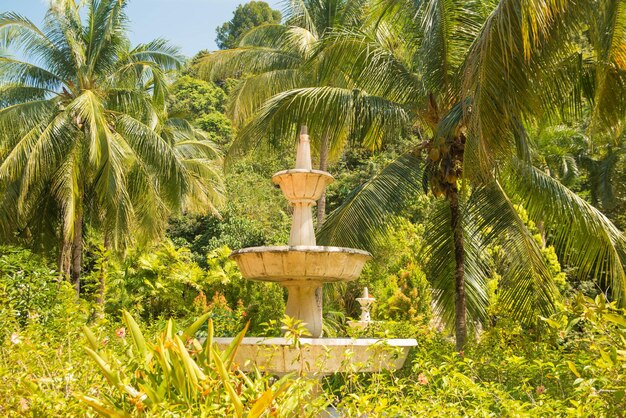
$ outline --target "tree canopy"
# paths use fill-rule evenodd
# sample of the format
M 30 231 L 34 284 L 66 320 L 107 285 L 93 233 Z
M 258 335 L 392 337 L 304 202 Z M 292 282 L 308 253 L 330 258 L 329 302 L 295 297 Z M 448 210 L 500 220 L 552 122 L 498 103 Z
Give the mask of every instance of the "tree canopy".
M 238 6 L 233 13 L 233 18 L 216 29 L 217 34 L 216 43 L 220 49 L 227 49 L 235 47 L 244 33 L 257 26 L 264 24 L 271 24 L 280 23 L 282 16 L 280 11 L 272 9 L 265 1 L 252 1 Z

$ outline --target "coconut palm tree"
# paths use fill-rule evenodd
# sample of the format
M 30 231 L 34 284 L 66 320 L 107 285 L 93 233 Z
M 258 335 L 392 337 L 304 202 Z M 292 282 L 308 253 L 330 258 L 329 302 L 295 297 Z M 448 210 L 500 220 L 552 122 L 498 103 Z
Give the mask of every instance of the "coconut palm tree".
M 520 204 L 533 220 L 541 220 L 564 262 L 577 266 L 581 276 L 594 274 L 608 283 L 610 296 L 623 303 L 626 299 L 626 242 L 623 234 L 603 214 L 556 180 L 531 165 L 531 144 L 525 129 L 537 123 L 562 120 L 576 115 L 585 104 L 593 106 L 593 132 L 613 132 L 623 117 L 623 43 L 623 11 L 606 0 L 595 3 L 547 2 L 531 0 L 505 0 L 489 2 L 393 0 L 371 4 L 371 22 L 358 29 L 339 29 L 328 35 L 309 61 L 334 80 L 342 74 L 345 86 L 323 85 L 288 90 L 267 99 L 239 135 L 251 137 L 291 135 L 295 121 L 307 120 L 308 125 L 327 126 L 332 119 L 336 131 L 361 139 L 378 140 L 391 132 L 417 137 L 415 146 L 354 192 L 325 222 L 319 238 L 323 243 L 368 247 L 394 215 L 402 210 L 416 195 L 430 191 L 440 199 L 431 216 L 426 267 L 433 284 L 438 313 L 455 328 L 457 347 L 461 351 L 467 336 L 467 317 L 473 323 L 484 321 L 487 303 L 485 249 L 496 243 L 503 246 L 507 262 L 499 288 L 499 302 L 515 317 L 528 322 L 552 312 L 557 294 L 539 247 L 519 212 Z M 590 27 L 586 39 L 580 37 L 583 27 Z
M 149 237 L 163 229 L 167 212 L 180 209 L 187 203 L 214 203 L 219 182 L 214 167 L 212 146 L 181 121 L 168 117 L 165 105 L 169 72 L 182 66 L 182 58 L 176 49 L 160 39 L 131 48 L 127 35 L 126 0 L 92 0 L 85 2 L 70 0 L 56 0 L 51 2 L 42 28 L 14 13 L 0 14 L 1 49 L 15 53 L 0 55 L 0 188 L 2 192 L 0 226 L 3 239 L 10 239 L 18 229 L 35 240 L 53 234 L 59 238 L 59 267 L 79 288 L 82 259 L 83 231 L 87 222 L 102 229 L 105 240 L 115 249 L 121 249 L 129 242 L 131 229 Z

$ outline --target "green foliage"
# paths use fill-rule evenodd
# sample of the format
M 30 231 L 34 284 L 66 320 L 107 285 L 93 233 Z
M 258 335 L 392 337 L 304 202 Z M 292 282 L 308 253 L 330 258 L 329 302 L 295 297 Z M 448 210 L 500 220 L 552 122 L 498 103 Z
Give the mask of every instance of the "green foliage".
M 192 251 L 194 259 L 199 265 L 206 267 L 206 254 L 223 246 L 235 249 L 253 246 L 286 244 L 289 236 L 290 218 L 288 211 L 288 204 L 279 190 L 273 187 L 270 178 L 276 172 L 293 163 L 289 159 L 272 157 L 259 150 L 259 154 L 234 161 L 228 168 L 226 179 L 227 188 L 226 192 L 227 202 L 219 216 L 185 216 L 172 218 L 167 235 L 178 245 L 185 246 Z
M 201 292 L 180 321 L 149 321 L 149 328 L 122 310 L 122 324 L 111 314 L 84 331 L 89 350 L 82 350 L 81 326 L 87 322 L 89 308 L 77 304 L 72 288 L 64 281 L 57 287 L 57 275 L 45 261 L 24 250 L 4 247 L 1 252 L 0 289 L 3 289 L 0 322 L 5 333 L 0 347 L 0 411 L 3 416 L 75 416 L 85 412 L 85 404 L 106 416 L 189 412 L 233 416 L 243 413 L 253 417 L 270 408 L 280 416 L 311 416 L 331 398 L 346 416 L 385 416 L 390 415 L 449 416 L 619 416 L 626 407 L 626 314 L 601 294 L 594 299 L 577 294 L 553 316 L 542 318 L 540 329 L 528 329 L 509 319 L 501 319 L 487 328 L 458 355 L 449 336 L 423 323 L 383 321 L 374 323 L 362 331 L 351 330 L 353 336 L 385 338 L 417 338 L 419 344 L 401 371 L 378 373 L 345 373 L 327 378 L 323 386 L 327 394 L 312 401 L 310 379 L 287 377 L 277 381 L 256 373 L 243 373 L 230 363 L 234 347 L 222 353 L 209 343 L 216 330 L 234 335 L 244 327 L 243 304 L 234 309 L 221 293 L 207 303 Z M 209 257 L 211 268 L 201 282 L 221 284 L 238 298 L 246 295 L 236 271 L 224 248 Z M 194 270 L 186 252 L 170 248 L 161 249 L 141 277 L 149 281 L 166 270 L 158 260 L 169 263 L 179 275 L 184 268 Z M 304 349 L 302 323 L 278 318 L 270 322 L 281 323 L 292 343 Z M 21 282 L 44 289 L 48 296 L 33 299 L 34 292 L 6 292 L 10 285 L 18 289 Z M 32 306 L 37 315 L 17 316 L 11 306 Z M 250 297 L 261 301 L 262 295 L 253 292 Z M 103 376 L 92 373 L 97 366 Z
M 146 344 L 146 339 L 130 314 L 123 312 L 124 318 L 132 342 L 125 356 L 120 358 L 99 345 L 91 330 L 84 330 L 90 344 L 86 349 L 113 390 L 113 395 L 100 398 L 79 393 L 78 398 L 102 415 L 110 417 L 128 416 L 132 414 L 181 413 L 197 416 L 228 416 L 256 418 L 269 411 L 280 416 L 288 416 L 308 409 L 310 414 L 315 412 L 315 405 L 310 405 L 308 395 L 313 387 L 309 382 L 292 379 L 289 375 L 273 382 L 267 377 L 242 372 L 233 362 L 235 354 L 247 329 L 242 330 L 222 353 L 213 343 L 213 322 L 208 319 L 208 334 L 203 343 L 194 338 L 195 333 L 208 318 L 208 314 L 201 317 L 186 329 L 180 331 L 172 320 L 168 321 L 165 327 L 154 340 Z
M 58 332 L 57 327 L 68 325 L 63 318 L 67 310 L 80 311 L 80 306 L 76 306 L 76 297 L 72 295 L 71 288 L 44 258 L 24 249 L 4 246 L 0 248 L 0 341 L 5 341 L 11 332 L 18 331 L 23 327 L 36 324 L 43 329 L 49 329 L 51 336 Z
M 230 49 L 236 46 L 242 35 L 254 27 L 269 23 L 269 24 L 280 23 L 282 17 L 280 11 L 274 10 L 264 1 L 251 1 L 242 5 L 240 4 L 233 13 L 233 18 L 216 29 L 217 34 L 216 43 L 220 49 Z
M 251 333 L 257 334 L 263 331 L 262 323 L 271 320 L 279 320 L 283 315 L 285 303 L 283 289 L 276 284 L 252 282 L 243 279 L 235 262 L 228 258 L 231 251 L 228 247 L 217 248 L 205 256 L 204 269 L 192 260 L 192 253 L 184 247 L 177 247 L 167 241 L 148 250 L 138 248 L 129 252 L 120 264 L 110 269 L 108 282 L 106 311 L 114 316 L 123 309 L 130 310 L 146 321 L 153 321 L 166 317 L 185 319 L 195 314 L 200 315 L 209 312 L 216 324 L 216 336 L 231 336 L 242 329 L 245 323 L 249 320 Z
M 396 415 L 443 416 L 620 416 L 626 405 L 625 391 L 626 315 L 599 295 L 595 300 L 580 295 L 553 318 L 545 318 L 546 326 L 541 335 L 525 332 L 523 328 L 510 322 L 499 324 L 482 334 L 478 342 L 470 345 L 464 353 L 455 353 L 452 343 L 440 333 L 426 330 L 420 333 L 419 344 L 413 355 L 411 367 L 398 373 L 367 376 L 344 376 L 335 387 L 335 394 L 340 397 L 339 407 L 347 416 L 357 416 L 366 413 L 376 416 Z M 377 336 L 371 331 L 368 336 Z
M 252 334 L 258 334 L 264 330 L 263 323 L 270 321 L 278 321 L 283 317 L 285 309 L 285 290 L 279 285 L 274 283 L 256 282 L 243 279 L 235 261 L 228 258 L 231 252 L 229 248 L 223 247 L 209 253 L 207 257 L 208 265 L 207 283 L 205 287 L 207 294 L 222 295 L 228 306 L 235 307 L 249 323 L 249 328 Z M 224 333 L 223 336 L 232 335 L 232 329 L 230 334 Z M 215 318 L 216 324 L 219 318 Z
M 0 416 L 58 416 L 79 415 L 82 410 L 73 399 L 71 392 L 97 385 L 98 381 L 85 363 L 86 359 L 76 345 L 80 338 L 80 326 L 88 320 L 90 310 L 85 302 L 77 300 L 73 287 L 61 278 L 46 260 L 26 250 L 13 247 L 0 247 L 0 399 Z
M 182 76 L 172 85 L 169 105 L 172 112 L 185 112 L 196 117 L 215 112 L 222 112 L 224 109 L 224 104 L 226 96 L 223 90 L 211 83 L 188 76 Z
M 201 129 L 207 132 L 215 142 L 222 144 L 229 142 L 233 134 L 231 122 L 225 115 L 221 113 L 215 112 L 198 117 L 195 121 L 196 125 Z
M 201 289 L 205 278 L 205 272 L 192 261 L 190 251 L 184 248 L 177 248 L 171 243 L 167 241 L 149 250 L 136 248 L 128 252 L 126 256 L 119 265 L 111 270 L 107 292 L 107 311 L 113 314 L 117 314 L 123 309 L 128 309 L 140 315 L 146 320 L 153 320 L 163 316 L 179 318 L 187 316 L 193 312 L 193 301 Z
M 214 211 L 220 202 L 221 192 L 220 155 L 203 134 L 186 121 L 167 114 L 166 101 L 172 72 L 182 67 L 183 59 L 178 50 L 160 38 L 131 48 L 125 12 L 128 2 L 115 0 L 61 0 L 48 3 L 46 18 L 40 28 L 26 18 L 11 12 L 0 13 L 0 43 L 7 49 L 0 59 L 0 236 L 5 243 L 24 231 L 25 242 L 49 249 L 57 242 L 59 271 L 71 276 L 79 292 L 84 231 L 89 227 L 102 233 L 111 248 L 121 252 L 131 243 L 143 242 L 162 237 L 169 214 L 187 210 L 200 213 Z
M 187 75 L 178 78 L 171 88 L 171 94 L 168 102 L 168 106 L 172 114 L 179 114 L 183 115 L 192 121 L 195 126 L 205 131 L 209 134 L 209 138 L 215 142 L 224 144 L 230 141 L 232 134 L 232 128 L 231 123 L 223 113 L 226 99 L 226 94 L 222 89 L 214 84 L 198 79 L 192 77 Z
M 423 245 L 423 239 L 424 231 L 422 226 L 413 224 L 404 218 L 400 218 L 386 233 L 385 238 L 381 240 L 374 251 L 377 261 L 371 263 L 366 269 L 361 280 L 368 280 L 372 285 L 373 293 L 378 299 L 373 312 L 376 318 L 387 320 L 403 320 L 421 323 L 429 322 L 431 314 L 430 306 L 431 300 L 430 293 L 431 289 L 425 274 L 421 267 L 421 261 L 418 256 Z

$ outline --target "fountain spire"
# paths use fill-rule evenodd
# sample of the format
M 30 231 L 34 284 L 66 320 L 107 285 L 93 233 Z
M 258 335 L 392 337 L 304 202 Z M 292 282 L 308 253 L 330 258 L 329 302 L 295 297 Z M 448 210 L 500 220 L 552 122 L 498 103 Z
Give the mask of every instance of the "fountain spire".
M 316 246 L 316 240 L 313 226 L 312 211 L 312 207 L 316 204 L 316 200 L 311 199 L 311 195 L 306 196 L 306 190 L 301 188 L 301 194 L 295 190 L 291 196 L 287 196 L 293 208 L 292 224 L 289 242 L 289 246 Z M 296 155 L 296 163 L 295 170 L 291 170 L 293 173 L 296 170 L 304 170 L 304 172 L 312 172 L 312 168 L 310 148 L 310 140 L 308 135 L 306 126 L 304 124 L 301 129 Z M 294 189 L 302 185 L 294 183 Z M 332 181 L 332 177 L 326 181 Z

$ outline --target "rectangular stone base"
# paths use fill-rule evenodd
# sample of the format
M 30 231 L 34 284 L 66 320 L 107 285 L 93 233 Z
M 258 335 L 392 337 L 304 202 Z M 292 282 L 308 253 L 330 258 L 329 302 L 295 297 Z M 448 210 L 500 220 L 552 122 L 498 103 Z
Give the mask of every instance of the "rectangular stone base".
M 291 372 L 300 372 L 323 375 L 339 372 L 378 372 L 384 370 L 396 370 L 403 366 L 411 347 L 417 346 L 417 341 L 413 339 L 390 339 L 306 338 L 299 338 L 299 348 L 290 340 L 283 338 L 273 338 L 245 337 L 242 342 L 235 356 L 235 361 L 243 371 L 253 370 L 255 365 L 261 371 L 279 375 Z M 218 346 L 222 351 L 232 342 L 233 338 L 214 338 Z

